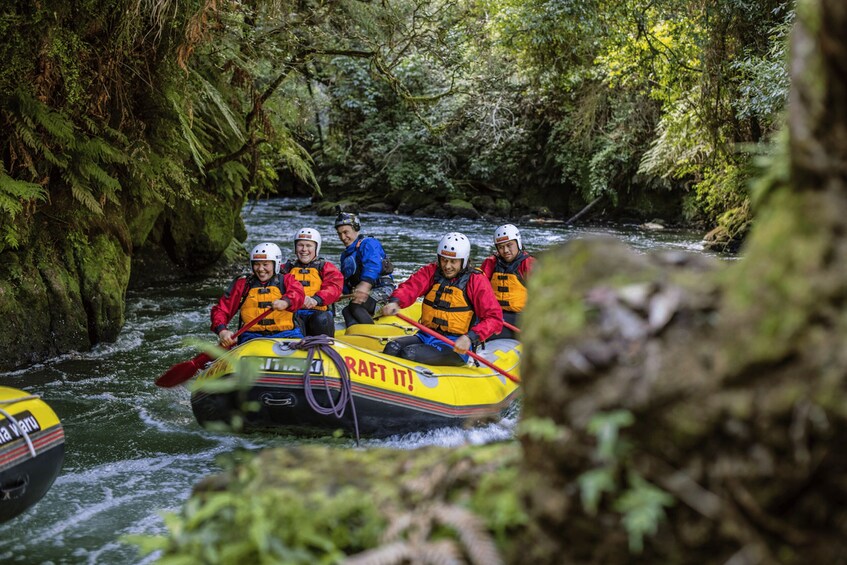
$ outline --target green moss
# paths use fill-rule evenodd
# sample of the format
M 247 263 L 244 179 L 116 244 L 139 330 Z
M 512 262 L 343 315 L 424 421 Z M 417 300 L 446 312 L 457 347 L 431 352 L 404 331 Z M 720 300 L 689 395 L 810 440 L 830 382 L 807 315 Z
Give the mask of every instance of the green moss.
M 796 338 L 808 324 L 810 316 L 815 313 L 815 303 L 821 300 L 820 279 L 810 275 L 825 270 L 829 247 L 828 216 L 835 211 L 827 211 L 824 203 L 807 193 L 798 193 L 782 189 L 771 195 L 773 202 L 752 232 L 748 250 L 748 259 L 735 265 L 727 271 L 723 282 L 726 289 L 722 320 L 725 334 L 722 351 L 726 372 L 735 373 L 741 366 L 780 360 L 790 355 L 797 342 Z M 818 222 L 810 222 L 807 218 L 816 218 Z
M 114 341 L 124 324 L 125 294 L 129 279 L 130 267 L 130 259 L 117 239 L 105 234 L 100 234 L 92 237 L 87 245 L 76 245 L 74 250 L 80 281 L 80 291 L 85 309 L 88 315 L 88 328 L 93 342 Z
M 0 316 L 4 321 L 4 339 L 0 340 L 0 368 L 9 369 L 39 359 L 38 352 L 50 347 L 47 337 L 50 333 L 49 302 L 45 285 L 38 270 L 26 258 L 15 252 L 6 251 L 0 254 Z
M 204 195 L 204 201 L 197 206 L 187 202 L 178 204 L 173 212 L 167 214 L 170 238 L 173 243 L 172 258 L 180 265 L 192 269 L 203 268 L 215 263 L 227 249 L 234 237 L 236 218 L 240 215 L 241 199 Z

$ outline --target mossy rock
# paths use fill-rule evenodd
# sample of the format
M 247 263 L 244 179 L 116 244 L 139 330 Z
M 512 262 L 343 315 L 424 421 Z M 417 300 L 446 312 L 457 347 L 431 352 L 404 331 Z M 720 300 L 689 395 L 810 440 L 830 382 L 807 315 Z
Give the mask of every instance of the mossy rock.
M 0 254 L 0 315 L 4 321 L 0 342 L 0 369 L 8 370 L 43 359 L 51 347 L 47 338 L 50 334 L 50 323 L 48 291 L 40 272 L 25 256 L 7 250 Z
M 190 270 L 205 268 L 216 263 L 229 246 L 235 234 L 235 228 L 241 209 L 241 202 L 206 194 L 201 203 L 180 202 L 175 206 L 174 210 L 166 213 L 166 224 L 162 243 L 175 264 Z
M 359 207 L 358 202 L 352 199 L 337 200 L 339 201 L 322 200 L 318 201 L 313 204 L 314 211 L 320 216 L 337 216 L 339 207 L 343 211 L 358 213 Z
M 80 282 L 80 292 L 88 319 L 88 329 L 93 343 L 104 341 L 114 341 L 123 327 L 125 310 L 125 296 L 130 276 L 130 258 L 116 239 L 105 234 L 99 234 L 90 238 L 88 245 L 77 245 L 74 250 Z
M 512 213 L 512 204 L 510 200 L 505 198 L 497 198 L 495 201 L 495 205 L 494 212 L 497 216 L 502 217 L 510 217 Z
M 446 203 L 444 207 L 447 214 L 452 217 L 456 217 L 472 219 L 477 219 L 481 217 L 481 215 L 476 209 L 471 202 L 463 199 L 453 199 Z
M 403 214 L 415 215 L 419 211 L 434 204 L 432 196 L 416 191 L 406 191 L 403 195 L 401 200 L 397 207 L 398 213 Z
M 496 207 L 495 200 L 489 195 L 479 195 L 472 198 L 471 202 L 475 209 L 484 214 L 491 214 L 496 213 Z
M 28 250 L 6 251 L 0 254 L 0 316 L 4 321 L 0 335 L 0 370 L 6 370 L 41 361 L 52 356 L 72 350 L 87 350 L 91 345 L 88 329 L 86 312 L 80 291 L 77 269 L 66 264 L 66 257 L 72 257 L 72 252 L 68 250 L 62 251 L 49 245 L 46 236 Z M 36 257 L 30 249 L 43 249 Z

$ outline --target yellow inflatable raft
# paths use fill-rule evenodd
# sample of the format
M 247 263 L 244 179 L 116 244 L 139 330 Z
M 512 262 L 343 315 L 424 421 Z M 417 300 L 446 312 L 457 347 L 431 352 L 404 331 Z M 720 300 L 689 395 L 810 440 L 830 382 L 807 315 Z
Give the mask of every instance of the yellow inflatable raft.
M 0 386 L 0 523 L 10 520 L 25 511 L 43 497 L 58 475 L 64 458 L 64 432 L 58 417 L 49 406 L 37 396 L 12 388 Z
M 247 430 L 273 428 L 292 433 L 312 432 L 325 433 L 340 429 L 376 437 L 486 421 L 502 417 L 518 398 L 519 385 L 498 372 L 474 361 L 463 367 L 430 366 L 383 354 L 382 350 L 389 339 L 415 333 L 415 329 L 395 317 L 380 318 L 375 325 L 355 325 L 332 340 L 324 336 L 303 340 L 253 339 L 233 349 L 199 373 L 191 401 L 195 416 L 200 423 L 230 422 L 236 415 Z M 516 340 L 493 340 L 475 352 L 515 378 L 518 374 L 521 347 Z M 226 385 L 238 380 L 239 375 L 251 379 L 240 391 Z M 403 312 L 417 320 L 420 304 Z

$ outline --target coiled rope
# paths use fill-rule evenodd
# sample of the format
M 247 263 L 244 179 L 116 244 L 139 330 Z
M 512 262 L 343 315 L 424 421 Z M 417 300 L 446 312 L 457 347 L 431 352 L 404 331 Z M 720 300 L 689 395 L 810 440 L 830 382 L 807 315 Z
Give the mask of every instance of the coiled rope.
M 2 408 L 0 408 L 0 413 L 7 418 L 18 431 L 19 435 L 23 437 L 29 449 L 31 455 L 34 459 L 36 456 L 36 452 L 28 433 L 17 421 L 11 414 Z M 36 395 L 31 395 L 23 397 L 0 401 L 0 404 L 12 404 L 29 400 L 37 400 L 41 398 Z
M 334 415 L 339 419 L 343 418 L 348 402 L 350 406 L 354 425 L 356 443 L 358 447 L 360 438 L 358 424 L 352 390 L 352 383 L 346 363 L 338 352 L 333 349 L 334 340 L 326 335 L 307 336 L 292 346 L 296 349 L 308 351 L 306 368 L 303 375 L 305 396 L 310 407 L 317 413 L 323 415 Z M 318 402 L 315 396 L 312 381 L 311 366 L 316 351 L 326 355 L 334 364 L 339 374 L 340 384 L 338 398 L 334 399 L 327 379 L 323 377 L 324 389 L 329 402 L 329 407 L 325 407 Z

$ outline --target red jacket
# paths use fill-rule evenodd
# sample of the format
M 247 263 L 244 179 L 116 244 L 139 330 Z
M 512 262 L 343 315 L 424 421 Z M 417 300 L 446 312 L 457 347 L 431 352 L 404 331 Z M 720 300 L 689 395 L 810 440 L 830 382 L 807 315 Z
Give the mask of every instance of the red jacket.
M 313 295 L 320 305 L 325 306 L 329 306 L 338 301 L 342 293 L 344 282 L 344 277 L 341 271 L 329 261 L 324 260 L 323 268 L 320 272 L 321 278 L 321 289 Z M 302 266 L 299 261 L 292 261 L 291 264 L 295 267 Z
M 477 321 L 471 328 L 468 334 L 474 344 L 502 331 L 503 325 L 503 311 L 495 297 L 489 281 L 481 272 L 473 272 L 465 289 L 471 302 Z M 398 302 L 399 306 L 403 308 L 410 306 L 417 298 L 425 296 L 434 285 L 434 276 L 438 267 L 436 263 L 431 263 L 421 268 L 399 285 L 392 295 L 392 301 Z
M 211 311 L 211 329 L 215 334 L 224 329 L 233 317 L 238 314 L 247 281 L 250 276 L 241 276 L 236 278 Z M 283 284 L 286 290 L 283 296 L 290 304 L 288 311 L 295 312 L 302 307 L 305 295 L 302 285 L 290 273 L 283 276 Z M 273 276 L 265 285 L 274 280 Z
M 480 268 L 488 280 L 491 280 L 497 264 L 498 256 L 492 255 L 484 260 Z M 535 258 L 532 256 L 528 256 L 526 260 L 522 261 L 519 265 L 518 269 L 518 273 L 525 281 L 534 267 Z M 525 251 L 520 252 L 525 254 Z

